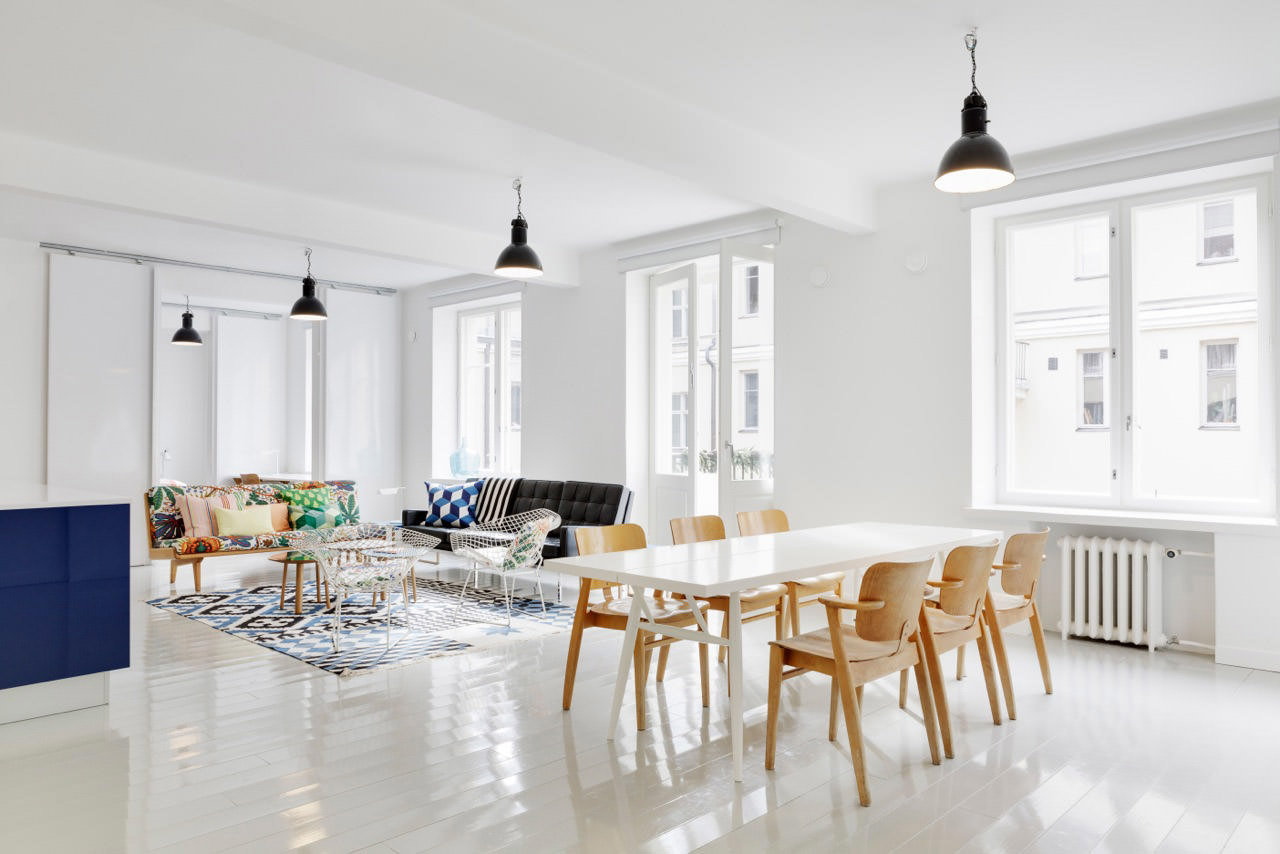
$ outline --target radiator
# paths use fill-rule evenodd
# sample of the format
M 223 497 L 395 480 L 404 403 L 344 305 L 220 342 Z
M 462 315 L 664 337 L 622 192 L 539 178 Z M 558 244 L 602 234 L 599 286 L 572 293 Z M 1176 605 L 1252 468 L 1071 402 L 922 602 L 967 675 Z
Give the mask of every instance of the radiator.
M 1160 544 L 1148 541 L 1078 536 L 1060 538 L 1061 558 L 1061 619 L 1058 627 L 1062 634 L 1146 646 L 1151 650 L 1164 645 L 1167 639 L 1162 631 L 1162 578 L 1164 550 Z

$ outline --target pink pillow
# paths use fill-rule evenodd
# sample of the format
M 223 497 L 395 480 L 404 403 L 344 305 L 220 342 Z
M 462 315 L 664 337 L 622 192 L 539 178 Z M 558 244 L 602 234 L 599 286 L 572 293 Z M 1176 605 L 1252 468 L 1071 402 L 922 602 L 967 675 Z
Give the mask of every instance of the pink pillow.
M 177 497 L 177 503 L 184 525 L 186 537 L 217 537 L 218 533 L 213 511 L 214 506 L 226 509 L 241 509 L 233 497 L 224 493 L 204 498 L 184 494 Z
M 270 509 L 272 526 L 276 532 L 290 531 L 291 527 L 288 510 L 288 505 L 284 503 L 273 502 L 268 505 Z

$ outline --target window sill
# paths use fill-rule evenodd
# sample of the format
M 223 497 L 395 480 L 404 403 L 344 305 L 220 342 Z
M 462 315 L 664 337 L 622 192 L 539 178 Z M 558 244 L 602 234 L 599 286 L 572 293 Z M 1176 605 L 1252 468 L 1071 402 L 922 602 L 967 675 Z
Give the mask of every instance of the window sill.
M 1104 274 L 1084 275 L 1078 275 L 1074 276 L 1073 281 L 1078 282 L 1101 280 L 1109 278 L 1109 273 L 1102 273 Z
M 1236 424 L 1202 424 L 1199 429 L 1207 431 L 1223 431 L 1234 432 L 1240 430 L 1240 425 Z
M 972 514 L 989 517 L 1075 524 L 1090 524 L 1106 527 L 1135 528 L 1216 533 L 1280 534 L 1280 524 L 1275 517 L 1182 513 L 1169 513 L 1154 511 L 1024 505 L 987 504 L 970 506 L 965 509 Z
M 1110 430 L 1109 425 L 1090 425 L 1086 426 L 1077 426 L 1076 432 L 1106 432 Z
M 1233 263 L 1237 262 L 1241 259 L 1234 257 L 1229 257 L 1209 259 L 1201 259 L 1197 261 L 1197 266 L 1212 266 L 1220 264 Z

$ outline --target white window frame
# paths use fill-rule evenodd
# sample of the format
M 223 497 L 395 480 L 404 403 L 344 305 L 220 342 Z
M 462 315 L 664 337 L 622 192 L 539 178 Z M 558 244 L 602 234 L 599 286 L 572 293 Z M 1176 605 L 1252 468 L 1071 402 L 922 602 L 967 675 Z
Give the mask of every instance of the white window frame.
M 1275 223 L 1269 216 L 1272 175 L 1265 173 L 1074 205 L 993 219 L 994 238 L 995 362 L 994 499 L 999 506 L 1056 507 L 1117 511 L 1178 513 L 1270 517 L 1276 512 L 1279 483 L 1276 476 L 1277 440 L 1275 411 L 1277 392 L 1275 337 L 1279 322 L 1274 287 Z M 1133 431 L 1134 369 L 1128 354 L 1133 353 L 1137 319 L 1131 303 L 1132 210 L 1161 202 L 1196 201 L 1198 210 L 1205 201 L 1242 191 L 1254 191 L 1258 227 L 1257 400 L 1249 402 L 1260 432 L 1259 465 L 1270 474 L 1270 484 L 1257 499 L 1169 498 L 1140 498 L 1135 495 L 1133 481 L 1137 458 Z M 1112 228 L 1109 287 L 1109 340 L 1114 354 L 1106 371 L 1109 381 L 1106 418 L 1111 426 L 1111 490 L 1105 495 L 1011 489 L 1013 470 L 1014 348 L 1011 305 L 1008 293 L 1008 229 L 1016 226 L 1080 218 L 1108 211 Z
M 494 444 L 494 458 L 491 464 L 482 458 L 478 474 L 483 476 L 500 475 L 519 475 L 519 470 L 510 466 L 511 461 L 504 459 L 504 434 L 510 434 L 516 442 L 520 441 L 521 427 L 512 424 L 510 417 L 510 397 L 507 393 L 510 354 L 505 352 L 502 343 L 506 340 L 505 329 L 507 322 L 504 315 L 513 310 L 522 313 L 522 300 L 515 299 L 457 311 L 456 322 L 457 351 L 456 378 L 457 399 L 455 433 L 459 445 L 464 431 L 464 411 L 469 402 L 465 394 L 466 350 L 467 344 L 463 332 L 467 319 L 490 314 L 494 316 L 494 327 L 495 352 L 493 372 L 493 397 L 492 440 Z M 521 407 L 523 407 L 523 387 L 521 387 Z
M 1086 270 L 1083 264 L 1084 253 L 1082 249 L 1083 243 L 1082 234 L 1083 228 L 1092 224 L 1082 220 L 1074 224 L 1074 280 L 1078 282 L 1098 280 L 1107 278 L 1110 273 L 1110 269 L 1100 273 Z M 1108 226 L 1104 226 L 1104 240 L 1108 240 Z
M 1216 431 L 1231 431 L 1240 429 L 1242 418 L 1239 379 L 1239 337 L 1208 339 L 1200 341 L 1200 393 L 1199 397 L 1201 429 Z M 1232 370 L 1235 381 L 1235 387 L 1237 399 L 1236 408 L 1236 419 L 1232 422 L 1211 422 L 1207 420 L 1209 376 L 1208 359 L 1208 348 L 1212 345 L 1223 345 L 1225 344 L 1235 345 L 1236 351 L 1236 363 Z
M 1111 428 L 1110 393 L 1110 370 L 1111 354 L 1109 348 L 1083 348 L 1076 351 L 1076 430 L 1081 431 L 1105 431 Z M 1084 418 L 1084 382 L 1086 378 L 1084 371 L 1084 361 L 1086 354 L 1098 354 L 1101 367 L 1103 420 L 1100 424 L 1088 424 Z
M 1214 229 L 1210 234 L 1205 225 L 1205 209 L 1211 206 L 1231 202 L 1231 198 L 1204 199 L 1196 206 L 1197 214 L 1197 264 L 1201 266 L 1235 262 L 1239 260 L 1236 250 L 1235 237 L 1237 233 L 1233 206 L 1232 224 L 1229 230 L 1220 228 Z M 1205 253 L 1205 242 L 1208 237 L 1220 236 L 1230 233 L 1233 237 L 1232 255 L 1224 257 L 1207 257 Z

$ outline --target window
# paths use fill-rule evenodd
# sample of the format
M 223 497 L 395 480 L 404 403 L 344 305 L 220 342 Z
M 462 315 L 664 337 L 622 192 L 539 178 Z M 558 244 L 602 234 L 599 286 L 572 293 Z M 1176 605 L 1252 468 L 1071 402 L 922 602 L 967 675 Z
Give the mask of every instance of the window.
M 687 290 L 682 288 L 672 289 L 671 295 L 672 305 L 671 317 L 672 321 L 672 331 L 671 335 L 673 339 L 683 339 L 687 337 L 688 323 Z
M 1202 427 L 1233 427 L 1238 425 L 1237 406 L 1237 381 L 1236 356 L 1238 341 L 1202 342 L 1204 373 L 1204 419 Z
M 1107 220 L 1097 218 L 1076 222 L 1075 227 L 1075 281 L 1081 281 L 1107 277 L 1109 273 L 1109 224 Z
M 759 314 L 760 294 L 760 267 L 756 265 L 748 265 L 744 271 L 743 302 L 744 308 L 743 315 L 752 316 Z
M 1233 199 L 1204 202 L 1200 207 L 1199 230 L 1199 262 L 1203 264 L 1235 260 L 1235 204 Z
M 1107 392 L 1106 385 L 1105 353 L 1100 349 L 1079 352 L 1079 397 L 1081 404 L 1078 425 L 1079 429 L 1104 428 L 1108 425 L 1105 418 Z
M 521 379 L 521 310 L 518 303 L 458 311 L 458 441 L 456 449 L 450 454 L 450 472 L 455 476 L 470 476 L 487 473 L 518 473 L 520 464 L 520 432 L 522 400 Z
M 1263 289 L 1267 279 L 1264 217 L 1270 183 L 1259 175 L 995 219 L 996 372 L 994 498 L 1001 503 L 1180 512 L 1254 515 L 1272 512 L 1275 506 L 1273 364 L 1262 355 L 1272 332 Z M 1082 281 L 1080 274 L 1096 270 L 1080 248 L 1104 234 L 1111 275 Z M 1199 253 L 1235 264 L 1196 264 Z M 974 411 L 989 405 L 979 389 Z
M 672 455 L 671 468 L 672 473 L 685 473 L 688 467 L 688 392 L 678 392 L 671 395 L 671 451 Z
M 743 430 L 757 430 L 759 426 L 759 371 L 742 371 Z

